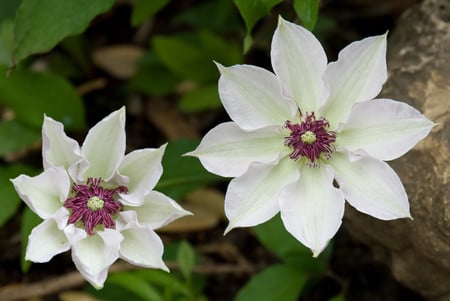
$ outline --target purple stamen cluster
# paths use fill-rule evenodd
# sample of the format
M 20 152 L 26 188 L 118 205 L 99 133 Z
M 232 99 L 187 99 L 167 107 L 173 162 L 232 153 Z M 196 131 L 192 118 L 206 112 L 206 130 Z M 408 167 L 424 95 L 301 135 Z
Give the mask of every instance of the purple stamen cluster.
M 322 156 L 327 159 L 329 158 L 334 149 L 332 144 L 336 141 L 336 136 L 335 132 L 326 130 L 329 128 L 329 122 L 324 118 L 316 119 L 314 113 L 306 114 L 306 118 L 299 123 L 294 123 L 287 121 L 285 125 L 291 132 L 290 136 L 285 137 L 285 145 L 294 148 L 289 158 L 296 160 L 302 157 L 309 158 L 311 166 L 317 166 L 317 160 Z
M 115 228 L 115 223 L 112 217 L 117 213 L 123 209 L 123 205 L 118 201 L 115 200 L 118 193 L 125 193 L 129 191 L 125 186 L 121 186 L 111 189 L 107 189 L 100 186 L 101 178 L 88 178 L 85 185 L 83 184 L 73 184 L 72 192 L 76 195 L 67 199 L 64 204 L 64 206 L 72 211 L 68 221 L 70 223 L 76 224 L 81 222 L 88 234 L 91 235 L 95 234 L 95 228 L 100 225 L 106 228 Z M 102 201 L 98 202 L 96 207 L 89 206 L 88 202 L 93 199 Z

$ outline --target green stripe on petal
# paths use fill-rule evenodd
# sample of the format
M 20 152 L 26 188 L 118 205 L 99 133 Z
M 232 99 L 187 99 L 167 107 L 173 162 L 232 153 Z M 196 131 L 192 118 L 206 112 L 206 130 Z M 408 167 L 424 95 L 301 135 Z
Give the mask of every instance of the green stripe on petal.
M 294 181 L 298 178 L 298 173 L 299 163 L 292 161 L 289 157 L 285 157 L 275 165 L 255 164 L 251 166 L 245 174 L 232 180 L 229 184 L 225 198 L 225 211 L 226 215 L 229 220 L 229 224 L 225 232 L 227 232 L 236 227 L 241 227 L 254 226 L 270 219 L 280 210 L 279 201 L 280 191 L 288 184 Z
M 272 73 L 262 68 L 249 65 L 235 65 L 227 68 L 218 64 L 221 75 L 218 85 L 220 97 L 224 107 L 232 120 L 236 122 L 242 129 L 251 130 L 273 125 L 283 125 L 285 121 L 293 118 L 297 111 L 295 104 L 282 95 L 282 89 L 281 84 L 276 76 Z
M 381 90 L 383 84 L 387 78 L 386 53 L 386 34 L 384 35 L 369 37 L 364 39 L 350 44 L 341 51 L 337 61 L 330 63 L 327 67 L 324 78 L 326 83 L 330 88 L 330 95 L 325 107 L 323 115 L 330 121 L 331 129 L 336 129 L 340 122 L 344 122 L 349 114 L 354 103 L 372 99 L 378 95 Z
M 290 150 L 284 144 L 284 136 L 280 126 L 274 126 L 252 131 L 245 131 L 241 129 L 233 122 L 227 122 L 218 125 L 207 133 L 196 150 L 187 154 L 198 157 L 206 169 L 211 172 L 226 177 L 234 177 L 242 175 L 248 168 L 252 162 L 269 163 L 274 161 L 279 158 L 281 152 Z
M 392 168 L 385 162 L 367 156 L 359 158 L 359 160 L 350 160 L 347 153 L 339 152 L 335 152 L 332 157 L 328 162 L 333 169 L 336 180 L 347 201 L 354 207 L 361 212 L 371 215 L 379 219 L 386 220 L 390 220 L 399 218 L 410 217 L 408 198 L 404 188 L 398 176 Z
M 81 148 L 83 157 L 86 158 L 90 165 L 82 176 L 84 180 L 90 177 L 95 178 L 101 177 L 103 180 L 107 181 L 111 178 L 121 162 L 124 156 L 125 148 L 125 107 L 122 108 L 110 114 L 90 129 Z
M 271 47 L 271 57 L 273 70 L 280 79 L 287 91 L 289 96 L 293 98 L 304 113 L 309 112 L 314 112 L 320 107 L 327 97 L 328 91 L 323 81 L 323 75 L 325 71 L 327 63 L 327 57 L 320 43 L 312 33 L 302 27 L 287 21 L 280 17 L 277 28 L 274 34 Z
M 70 249 L 70 244 L 67 239 L 63 232 L 59 229 L 55 220 L 51 219 L 47 219 L 33 229 L 30 235 L 26 251 L 26 259 L 35 262 L 47 262 L 56 255 L 66 251 Z
M 418 111 L 412 107 L 406 104 L 388 99 L 378 99 L 357 104 L 353 108 L 351 114 L 343 127 L 341 132 L 337 135 L 337 144 L 341 147 L 351 151 L 358 151 L 360 148 L 370 155 L 380 160 L 392 160 L 401 156 L 413 147 L 419 141 L 427 136 L 434 124 L 426 118 Z
M 295 238 L 311 249 L 315 257 L 319 255 L 338 230 L 340 226 L 344 212 L 344 198 L 341 192 L 333 186 L 333 174 L 324 168 L 312 168 L 305 165 L 302 167 L 299 180 L 288 185 L 282 190 L 280 198 L 281 217 L 286 228 Z

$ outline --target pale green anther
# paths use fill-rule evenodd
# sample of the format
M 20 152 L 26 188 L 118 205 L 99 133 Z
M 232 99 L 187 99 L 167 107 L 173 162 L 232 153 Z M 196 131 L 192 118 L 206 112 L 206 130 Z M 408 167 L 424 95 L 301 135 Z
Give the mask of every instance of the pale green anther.
M 301 135 L 301 141 L 307 144 L 311 144 L 315 142 L 317 138 L 316 137 L 315 133 L 311 131 L 306 131 L 305 133 Z
M 96 196 L 92 196 L 94 197 L 89 198 L 87 202 L 87 207 L 93 211 L 96 211 L 102 209 L 104 205 L 104 201 L 98 197 Z

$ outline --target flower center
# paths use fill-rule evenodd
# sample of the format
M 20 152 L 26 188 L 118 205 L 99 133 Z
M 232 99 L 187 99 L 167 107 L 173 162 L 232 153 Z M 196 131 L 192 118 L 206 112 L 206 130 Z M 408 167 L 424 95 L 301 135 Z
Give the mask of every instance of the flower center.
M 318 165 L 318 160 L 323 159 L 329 159 L 334 150 L 333 144 L 336 140 L 336 133 L 328 130 L 329 124 L 325 118 L 316 119 L 314 112 L 305 116 L 300 123 L 293 123 L 290 121 L 286 121 L 285 127 L 291 131 L 290 135 L 285 138 L 285 145 L 292 148 L 292 152 L 289 157 L 294 160 L 297 160 L 301 158 L 308 158 L 310 166 L 314 167 Z
M 94 197 L 89 198 L 86 205 L 87 205 L 87 207 L 93 211 L 96 211 L 102 209 L 104 206 L 104 201 L 98 197 L 96 196 L 92 196 Z
M 314 132 L 308 130 L 303 134 L 300 137 L 302 141 L 303 142 L 307 144 L 311 144 L 315 142 L 317 139 L 317 138 Z
M 115 215 L 123 209 L 123 205 L 118 201 L 116 199 L 118 193 L 125 193 L 129 190 L 124 186 L 120 186 L 111 189 L 103 188 L 101 185 L 101 178 L 88 178 L 85 184 L 73 184 L 72 189 L 74 196 L 70 197 L 65 201 L 64 206 L 71 211 L 68 222 L 84 228 L 89 235 L 94 235 L 96 230 L 101 230 L 105 228 L 114 228 L 115 224 L 114 219 Z

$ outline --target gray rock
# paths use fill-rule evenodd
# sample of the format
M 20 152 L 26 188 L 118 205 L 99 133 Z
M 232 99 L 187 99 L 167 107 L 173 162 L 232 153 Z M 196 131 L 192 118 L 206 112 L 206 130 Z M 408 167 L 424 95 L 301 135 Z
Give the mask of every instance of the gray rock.
M 389 266 L 398 280 L 430 300 L 443 301 L 450 301 L 450 2 L 446 0 L 426 0 L 406 11 L 400 19 L 395 30 L 388 36 L 388 62 L 389 78 L 384 87 L 381 97 L 396 99 L 407 102 L 422 112 L 430 119 L 437 123 L 430 135 L 404 156 L 390 163 L 402 179 L 409 197 L 413 220 L 406 219 L 384 222 L 360 213 L 350 207 L 346 208 L 344 225 L 354 238 L 370 246 L 377 258 Z

